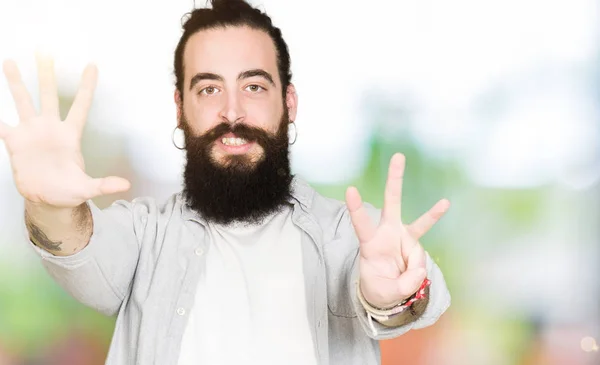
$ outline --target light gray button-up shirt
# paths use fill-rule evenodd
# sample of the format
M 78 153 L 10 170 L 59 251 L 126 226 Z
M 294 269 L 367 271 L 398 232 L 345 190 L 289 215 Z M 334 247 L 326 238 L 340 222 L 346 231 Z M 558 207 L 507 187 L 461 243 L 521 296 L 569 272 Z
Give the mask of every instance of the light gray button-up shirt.
M 181 193 L 173 195 L 166 203 L 160 205 L 150 198 L 138 198 L 131 202 L 117 201 L 103 211 L 89 201 L 93 217 L 94 229 L 90 242 L 83 250 L 72 256 L 59 257 L 33 246 L 50 275 L 79 301 L 107 315 L 118 315 L 106 365 L 127 365 L 176 364 L 188 316 L 196 298 L 196 288 L 204 266 L 204 252 L 208 245 L 204 219 L 187 207 Z M 423 315 L 417 320 L 404 326 L 387 328 L 371 320 L 358 300 L 355 283 L 358 278 L 358 241 L 344 202 L 321 196 L 304 181 L 295 176 L 292 190 L 293 222 L 302 230 L 302 246 L 308 316 L 317 360 L 320 365 L 373 365 L 381 363 L 378 340 L 396 337 L 412 329 L 422 328 L 434 324 L 450 305 L 450 296 L 441 271 L 428 254 L 427 259 L 428 277 L 431 281 L 429 305 Z M 379 210 L 367 205 L 373 219 L 378 222 L 380 215 Z

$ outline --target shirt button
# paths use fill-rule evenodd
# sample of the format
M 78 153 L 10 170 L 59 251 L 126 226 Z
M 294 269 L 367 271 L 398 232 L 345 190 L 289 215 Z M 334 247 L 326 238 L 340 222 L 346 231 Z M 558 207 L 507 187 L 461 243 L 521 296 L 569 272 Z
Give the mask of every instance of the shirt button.
M 322 321 L 320 320 L 318 320 L 317 325 L 319 328 L 322 327 Z
M 177 314 L 181 316 L 185 315 L 185 309 L 183 308 L 178 308 L 177 310 Z
M 201 256 L 204 252 L 202 248 L 196 248 L 195 251 L 194 251 L 197 256 Z

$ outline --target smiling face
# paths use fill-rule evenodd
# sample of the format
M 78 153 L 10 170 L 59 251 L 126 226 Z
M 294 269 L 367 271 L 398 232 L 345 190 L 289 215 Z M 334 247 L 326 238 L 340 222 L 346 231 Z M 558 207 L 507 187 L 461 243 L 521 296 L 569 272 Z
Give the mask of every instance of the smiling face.
M 291 179 L 289 155 L 288 124 L 296 115 L 297 98 L 292 84 L 288 87 L 284 99 L 277 64 L 277 53 L 273 42 L 267 33 L 247 27 L 221 27 L 201 31 L 190 37 L 184 53 L 184 76 L 183 99 L 177 91 L 175 97 L 178 107 L 178 121 L 185 134 L 187 159 L 184 174 L 185 193 L 188 204 L 209 220 L 220 223 L 228 223 L 234 221 L 258 222 L 262 218 L 280 208 L 287 200 L 290 194 Z
M 284 102 L 277 62 L 277 52 L 273 41 L 265 32 L 247 27 L 221 27 L 198 32 L 189 38 L 184 54 L 184 95 L 183 100 L 176 94 L 180 112 L 179 120 L 187 122 L 186 130 L 194 136 L 205 136 L 215 131 L 215 127 L 225 123 L 233 128 L 240 124 L 263 131 L 264 137 L 273 137 L 277 134 L 286 110 L 290 120 L 295 119 L 297 99 L 293 86 L 288 87 Z M 257 140 L 257 135 L 242 135 L 231 130 L 219 135 L 212 135 L 213 141 L 210 154 L 213 161 L 222 166 L 230 164 L 233 160 L 255 166 L 264 157 L 265 149 Z

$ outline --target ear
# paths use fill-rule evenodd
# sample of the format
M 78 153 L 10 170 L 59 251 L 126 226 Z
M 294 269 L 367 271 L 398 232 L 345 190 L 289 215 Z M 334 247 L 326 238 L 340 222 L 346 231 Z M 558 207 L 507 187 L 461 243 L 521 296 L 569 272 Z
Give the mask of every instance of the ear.
M 174 100 L 176 105 L 177 113 L 177 125 L 180 129 L 182 126 L 182 113 L 183 107 L 181 95 L 179 91 L 180 90 L 175 90 L 174 95 Z
M 298 98 L 295 87 L 292 83 L 287 87 L 285 104 L 287 108 L 289 117 L 291 121 L 296 121 L 298 102 Z

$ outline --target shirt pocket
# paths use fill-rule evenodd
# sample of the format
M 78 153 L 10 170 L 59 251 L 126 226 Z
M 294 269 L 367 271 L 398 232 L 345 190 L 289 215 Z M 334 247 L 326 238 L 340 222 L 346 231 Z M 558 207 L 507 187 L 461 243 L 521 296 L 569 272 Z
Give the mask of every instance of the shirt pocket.
M 337 238 L 324 245 L 324 251 L 327 282 L 327 297 L 328 309 L 334 316 L 352 318 L 357 316 L 350 297 L 352 283 L 351 282 L 352 269 L 358 253 L 358 244 L 350 239 L 345 239 Z

